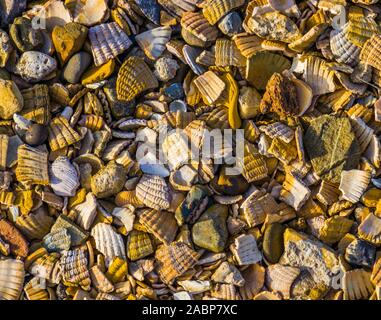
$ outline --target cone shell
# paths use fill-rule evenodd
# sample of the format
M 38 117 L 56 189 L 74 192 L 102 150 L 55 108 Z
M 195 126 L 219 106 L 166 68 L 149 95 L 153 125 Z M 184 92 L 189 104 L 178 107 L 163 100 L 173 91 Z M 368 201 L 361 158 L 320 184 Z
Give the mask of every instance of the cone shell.
M 68 229 L 63 228 L 59 228 L 53 231 L 52 231 L 43 238 L 43 246 L 50 252 L 59 252 L 65 250 L 69 250 L 71 245 L 71 239 L 70 235 L 67 230 Z
M 127 242 L 127 255 L 130 260 L 135 261 L 143 258 L 153 253 L 154 249 L 152 241 L 148 233 L 142 231 L 134 230 L 129 234 Z
M 149 58 L 152 60 L 158 59 L 166 49 L 166 44 L 170 41 L 172 31 L 170 27 L 166 26 L 149 30 L 138 35 L 135 38 L 138 44 L 147 56 Z
M 207 104 L 212 104 L 218 99 L 225 88 L 225 83 L 212 71 L 208 71 L 194 79 L 194 83 L 198 89 L 202 96 L 204 100 Z
M 241 235 L 235 239 L 234 243 L 229 247 L 239 265 L 248 265 L 260 262 L 262 259 L 262 254 L 258 249 L 256 241 L 253 235 L 249 234 Z
M 23 216 L 18 217 L 16 221 L 16 225 L 19 230 L 30 240 L 36 239 L 41 240 L 44 236 L 48 234 L 54 222 L 53 218 L 47 215 L 47 213 L 43 210 L 38 211 L 38 212 Z
M 56 159 L 51 166 L 50 171 L 50 184 L 55 194 L 59 196 L 64 196 L 69 197 L 74 196 L 76 191 L 79 186 L 79 177 L 77 171 L 70 161 L 67 157 L 63 157 L 61 156 Z
M 265 157 L 261 155 L 255 147 L 255 146 L 247 142 L 244 149 L 243 170 L 242 174 L 249 183 L 261 180 L 267 177 L 268 171 L 266 162 Z
M 250 300 L 259 293 L 264 285 L 265 279 L 265 268 L 257 264 L 252 264 L 245 269 L 242 273 L 243 279 L 244 277 L 245 282 L 244 286 L 240 288 L 240 292 L 242 299 L 246 300 Z
M 96 249 L 100 252 L 105 256 L 105 260 L 106 266 L 109 266 L 114 257 L 118 256 L 124 259 L 126 259 L 125 247 L 122 236 L 116 232 L 112 226 L 108 224 L 104 223 L 98 223 L 92 228 L 91 233 L 95 241 Z
M 90 288 L 91 282 L 89 271 L 87 267 L 88 263 L 87 259 L 83 250 L 79 249 L 74 249 L 76 250 L 64 251 L 60 260 L 60 264 L 62 272 L 62 277 L 65 285 L 70 286 L 79 286 L 85 290 L 87 290 Z
M 358 233 L 361 238 L 377 246 L 381 244 L 381 219 L 376 216 L 372 213 L 370 213 L 361 223 L 358 228 Z
M 177 233 L 178 227 L 174 214 L 167 211 L 146 210 L 139 216 L 139 220 L 142 225 L 146 227 L 149 232 L 150 232 L 163 243 L 169 245 L 175 238 Z
M 283 187 L 280 193 L 280 199 L 286 203 L 291 206 L 296 210 L 300 209 L 308 199 L 310 196 L 311 192 L 308 187 L 305 186 L 304 183 L 299 180 L 293 176 L 288 174 L 283 184 Z
M 183 37 L 188 44 L 191 45 L 203 47 L 216 40 L 218 33 L 218 31 L 216 27 L 210 25 L 201 13 L 193 12 L 187 12 L 182 15 L 181 24 L 182 30 L 181 30 Z
M 164 210 L 169 208 L 170 204 L 170 194 L 169 189 L 165 181 L 162 177 L 149 175 L 144 175 L 141 179 L 136 187 L 136 195 L 138 199 L 142 202 L 148 207 L 158 210 Z
M 360 199 L 362 195 L 368 187 L 370 181 L 371 175 L 368 171 L 365 171 L 353 169 L 348 171 L 342 171 L 341 175 L 341 179 L 339 188 L 342 193 L 341 198 L 349 201 L 353 203 L 357 203 Z
M 16 179 L 22 183 L 28 185 L 38 184 L 45 185 L 49 184 L 48 163 L 48 153 L 35 148 L 33 148 L 27 145 L 21 145 L 18 149 L 18 158 L 16 172 Z
M 143 59 L 135 57 L 130 57 L 124 62 L 119 71 L 116 86 L 118 99 L 124 102 L 128 102 L 144 91 L 151 89 L 157 88 L 159 84 L 156 78 Z
M 66 118 L 62 116 L 58 116 L 52 120 L 48 128 L 49 130 L 49 144 L 52 151 L 56 151 L 63 148 L 71 145 L 81 140 L 81 136 L 70 126 Z
M 374 288 L 370 280 L 371 273 L 362 269 L 355 269 L 357 270 L 345 271 L 342 281 L 343 282 L 344 300 L 352 300 L 367 299 L 373 292 Z
M 24 278 L 25 277 L 24 264 L 22 261 L 13 259 L 8 259 L 6 260 L 0 260 L 0 300 L 18 300 L 20 295 L 23 288 Z
M 160 276 L 161 280 L 165 283 L 172 283 L 174 279 L 180 276 L 195 265 L 200 256 L 197 252 L 193 251 L 187 244 L 180 242 L 173 242 L 168 246 L 164 245 L 158 248 L 155 254 L 155 257 L 157 261 L 157 270 Z
M 85 230 L 89 230 L 94 221 L 95 218 L 97 213 L 97 202 L 95 197 L 91 192 L 86 195 L 86 197 L 85 201 L 79 204 L 73 208 L 73 209 L 77 216 L 76 223 Z
M 215 66 L 225 67 L 229 66 L 244 67 L 246 66 L 246 58 L 242 55 L 240 51 L 237 47 L 234 41 L 226 39 L 217 39 L 215 46 Z
M 108 61 L 115 58 L 120 54 L 127 50 L 132 44 L 128 37 L 120 27 L 114 22 L 110 23 L 98 25 L 89 29 L 89 37 L 91 44 L 92 51 L 95 65 L 100 66 L 104 64 Z
M 239 293 L 236 288 L 237 287 L 232 284 L 223 284 L 217 283 L 211 292 L 212 297 L 223 300 L 241 300 L 240 297 Z
M 288 266 L 284 266 L 280 264 L 275 264 L 268 267 L 266 271 L 266 286 L 272 290 L 276 292 L 280 292 L 285 299 L 290 299 L 290 290 L 293 283 L 298 276 L 300 272 L 300 269 Z
M 245 2 L 244 0 L 206 0 L 202 10 L 203 14 L 208 21 L 212 25 L 216 24 L 220 19 L 234 9 L 239 7 L 243 5 Z

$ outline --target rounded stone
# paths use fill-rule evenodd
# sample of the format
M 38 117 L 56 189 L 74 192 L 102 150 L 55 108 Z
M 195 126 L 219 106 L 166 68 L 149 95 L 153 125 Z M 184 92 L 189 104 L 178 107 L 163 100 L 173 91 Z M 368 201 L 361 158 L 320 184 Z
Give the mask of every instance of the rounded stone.
M 14 113 L 16 113 L 22 110 L 24 104 L 23 97 L 20 91 L 17 86 L 13 81 L 0 79 L 0 118 L 8 120 L 12 118 Z
M 40 124 L 32 124 L 30 128 L 27 131 L 24 139 L 26 143 L 32 146 L 38 146 L 42 144 L 47 140 L 48 136 L 48 131 L 46 127 Z
M 165 89 L 165 94 L 170 98 L 175 99 L 173 100 L 183 99 L 184 97 L 184 92 L 183 85 L 180 83 L 174 83 L 172 84 L 166 88 Z
M 367 207 L 371 208 L 375 208 L 376 207 L 378 202 L 381 198 L 381 191 L 380 189 L 372 188 L 365 192 L 361 199 L 361 202 Z
M 274 264 L 278 262 L 280 258 L 283 253 L 284 249 L 283 235 L 285 228 L 282 224 L 278 223 L 274 223 L 267 226 L 265 230 L 263 241 L 263 252 L 264 256 L 268 262 Z
M 230 37 L 234 35 L 242 32 L 242 20 L 240 16 L 237 12 L 231 12 L 224 17 L 218 25 L 219 29 L 226 35 L 230 36 Z
M 174 78 L 179 67 L 178 63 L 173 59 L 165 57 L 161 57 L 156 61 L 155 65 L 155 69 L 154 73 L 158 80 L 165 82 L 166 82 Z
M 82 76 L 86 70 L 90 65 L 92 61 L 92 57 L 89 53 L 85 52 L 80 52 L 76 54 L 68 61 L 68 62 L 63 71 L 63 78 L 68 82 L 72 84 L 74 84 L 79 83 Z
M 215 176 L 215 178 L 211 181 L 210 185 L 216 192 L 231 196 L 236 196 L 241 194 L 245 192 L 249 187 L 249 185 L 245 178 L 241 175 L 238 175 L 228 172 L 226 167 L 223 167 L 219 175 Z
M 30 51 L 23 53 L 21 57 L 16 66 L 15 72 L 21 76 L 25 81 L 32 82 L 37 82 L 42 80 L 49 76 L 52 72 L 56 70 L 57 66 L 56 60 L 52 57 L 43 53 L 35 51 Z

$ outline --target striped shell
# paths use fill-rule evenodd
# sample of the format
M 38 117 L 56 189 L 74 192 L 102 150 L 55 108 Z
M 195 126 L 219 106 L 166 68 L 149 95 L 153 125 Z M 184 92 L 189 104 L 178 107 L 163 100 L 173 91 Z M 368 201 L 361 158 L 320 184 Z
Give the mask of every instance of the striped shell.
M 220 77 L 216 75 L 213 71 L 208 71 L 194 79 L 194 83 L 203 97 L 205 103 L 210 104 L 214 103 L 218 99 L 225 88 L 225 84 Z
M 229 66 L 244 67 L 246 66 L 246 59 L 241 53 L 237 47 L 234 41 L 226 39 L 217 39 L 215 46 L 215 66 L 225 67 Z
M 131 191 L 122 191 L 117 194 L 115 198 L 115 204 L 120 207 L 123 207 L 130 204 L 137 208 L 145 206 L 144 205 L 144 203 L 137 197 L 136 192 L 135 190 Z
M 7 135 L 1 134 L 0 137 L 0 170 L 5 170 L 7 165 L 8 146 L 9 144 L 9 136 Z
M 211 292 L 211 296 L 218 299 L 225 300 L 240 300 L 240 296 L 238 291 L 236 287 L 232 284 L 223 284 L 217 283 Z
M 100 265 L 94 265 L 90 270 L 90 274 L 92 285 L 96 288 L 98 292 L 109 293 L 114 291 L 114 286 L 106 276 L 101 270 L 99 266 Z
M 310 196 L 311 192 L 307 186 L 301 181 L 295 177 L 291 175 L 287 174 L 282 189 L 280 193 L 280 199 L 286 203 L 291 206 L 296 210 L 300 209 L 308 199 Z
M 164 210 L 169 208 L 170 204 L 170 191 L 163 177 L 148 175 L 143 175 L 136 187 L 136 195 L 138 199 L 148 207 L 158 210 Z
M 271 138 L 271 139 L 278 138 L 278 137 L 282 140 L 287 143 L 290 143 L 293 139 L 295 135 L 293 130 L 289 127 L 281 122 L 275 122 L 273 123 L 265 126 L 261 126 L 260 125 L 259 130 L 263 132 Z
M 24 106 L 20 113 L 23 117 L 29 120 L 32 120 L 38 123 L 46 125 L 50 120 L 51 115 L 49 110 L 50 104 L 49 88 L 47 85 L 39 84 L 31 88 L 25 89 L 21 91 L 24 101 Z
M 136 57 L 129 57 L 123 64 L 120 69 L 118 75 L 116 86 L 118 100 L 125 102 L 129 102 L 144 91 L 158 87 L 158 82 L 156 78 L 148 66 L 143 59 Z
M 381 70 L 380 53 L 381 55 L 381 35 L 374 35 L 368 40 L 367 40 L 362 48 L 360 55 L 360 60 L 364 63 L 373 67 L 378 70 Z
M 127 243 L 127 255 L 130 260 L 135 261 L 143 258 L 153 253 L 154 251 L 153 243 L 149 234 L 142 231 L 134 230 L 129 233 Z
M 65 228 L 59 228 L 53 231 L 52 231 L 43 238 L 42 245 L 50 252 L 59 252 L 65 250 L 69 250 L 71 245 L 71 239 L 70 235 Z
M 244 150 L 244 155 L 242 169 L 243 170 L 242 174 L 249 183 L 261 180 L 267 177 L 268 174 L 268 170 L 266 162 L 266 158 L 260 154 L 254 145 L 246 142 Z
M 381 244 L 381 219 L 373 214 L 374 213 L 370 213 L 361 223 L 358 228 L 358 233 L 360 237 L 361 238 L 377 246 Z
M 372 141 L 373 137 L 374 130 L 368 126 L 367 125 L 361 118 L 355 117 L 351 117 L 350 120 L 352 127 L 359 145 L 361 154 L 366 150 L 371 141 Z
M 374 289 L 373 285 L 370 280 L 371 273 L 361 269 L 354 269 L 356 270 L 347 271 L 345 272 L 342 280 L 344 295 L 344 300 L 352 300 L 367 299 L 372 293 Z
M 81 136 L 71 127 L 67 119 L 62 116 L 58 116 L 52 120 L 48 128 L 49 132 L 49 144 L 52 151 L 56 151 L 63 148 L 71 145 L 81 140 Z
M 55 194 L 59 196 L 64 196 L 69 197 L 74 196 L 76 191 L 80 184 L 79 180 L 79 176 L 75 168 L 67 157 L 60 156 L 53 162 L 50 168 L 50 184 Z
M 62 277 L 65 285 L 70 286 L 79 286 L 85 290 L 87 290 L 90 288 L 91 282 L 90 276 L 88 268 L 88 261 L 83 250 L 79 249 L 64 251 L 62 255 L 60 260 L 60 264 L 62 272 Z
M 216 27 L 210 25 L 201 13 L 195 12 L 186 12 L 182 17 L 181 21 L 182 35 L 185 41 L 190 45 L 198 46 L 203 47 L 216 40 L 218 33 L 218 31 Z
M 42 279 L 38 277 L 33 277 L 24 287 L 24 291 L 26 296 L 28 300 L 34 301 L 35 300 L 50 300 L 50 294 L 46 288 L 44 288 L 44 280 L 40 280 Z
M 341 179 L 339 188 L 342 193 L 341 199 L 347 200 L 353 203 L 357 203 L 360 199 L 362 195 L 368 187 L 371 177 L 370 172 L 366 171 L 358 170 L 354 169 L 347 171 L 342 171 L 341 175 Z
M 128 272 L 127 271 L 127 261 L 124 260 L 119 257 L 114 257 L 114 258 L 110 264 L 106 274 L 107 278 L 110 279 L 111 282 L 115 284 L 120 282 L 124 280 L 126 277 Z
M 241 33 L 234 36 L 233 35 L 233 39 L 238 49 L 244 57 L 249 58 L 250 58 L 258 52 L 263 51 L 262 45 L 263 39 L 255 35 L 250 34 L 246 33 Z
M 348 25 L 341 30 L 335 30 L 331 31 L 330 38 L 330 44 L 331 50 L 337 62 L 345 63 L 353 67 L 359 61 L 359 57 L 361 49 L 350 41 L 347 37 L 347 33 Z
M 98 66 L 105 64 L 109 60 L 113 59 L 128 49 L 132 44 L 132 43 L 128 37 L 120 27 L 114 22 L 109 23 L 98 25 L 89 29 L 89 37 L 95 65 Z
M 306 64 L 303 77 L 312 90 L 314 95 L 320 95 L 332 92 L 334 92 L 336 88 L 334 81 L 334 75 L 335 75 L 334 71 L 328 68 L 326 61 L 320 58 L 312 56 L 308 56 L 306 60 Z
M 203 14 L 208 21 L 212 25 L 216 24 L 221 18 L 234 9 L 239 7 L 243 5 L 245 2 L 244 0 L 206 0 L 202 10 Z
M 86 196 L 86 197 L 85 201 L 75 206 L 73 209 L 77 216 L 76 223 L 85 230 L 89 230 L 94 221 L 95 218 L 97 214 L 97 202 L 95 197 L 90 191 Z
M 0 300 L 18 300 L 23 288 L 24 278 L 25 277 L 24 264 L 21 260 L 8 259 L 6 260 L 0 260 Z
M 280 292 L 285 299 L 290 299 L 290 290 L 293 283 L 298 276 L 300 272 L 300 269 L 288 266 L 284 266 L 280 264 L 275 264 L 269 266 L 266 271 L 266 286 L 272 290 L 276 292 Z
M 134 38 L 138 44 L 147 56 L 149 58 L 152 60 L 158 59 L 166 49 L 166 44 L 170 41 L 172 31 L 170 27 L 166 26 L 149 30 L 145 32 L 141 33 Z

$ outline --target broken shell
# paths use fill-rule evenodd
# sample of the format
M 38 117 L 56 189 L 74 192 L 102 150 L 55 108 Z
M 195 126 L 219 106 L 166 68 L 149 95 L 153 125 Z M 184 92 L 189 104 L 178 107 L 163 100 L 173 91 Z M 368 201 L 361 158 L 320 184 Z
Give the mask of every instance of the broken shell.
M 166 48 L 166 44 L 170 41 L 172 31 L 170 27 L 164 26 L 166 27 L 161 27 L 146 31 L 136 36 L 135 39 L 144 52 L 151 60 L 155 60 L 159 58 L 162 54 Z
M 182 35 L 184 39 L 189 45 L 203 47 L 207 46 L 211 43 L 216 40 L 218 34 L 218 30 L 213 26 L 211 26 L 201 13 L 191 12 L 187 12 L 182 15 L 181 22 L 182 30 L 181 28 Z
M 95 196 L 91 193 L 87 193 L 85 201 L 75 206 L 73 209 L 77 216 L 76 223 L 85 230 L 89 230 L 92 224 L 93 223 L 97 213 L 96 208 L 97 210 L 97 204 Z
M 248 265 L 257 263 L 262 260 L 262 254 L 258 249 L 256 241 L 253 235 L 249 234 L 247 235 L 241 235 L 235 239 L 234 243 L 230 246 L 230 250 L 231 250 L 239 265 Z
M 130 260 L 135 261 L 141 259 L 150 255 L 154 252 L 154 249 L 152 241 L 148 233 L 142 231 L 134 230 L 128 235 L 127 246 L 127 255 Z
M 204 5 L 202 10 L 203 14 L 208 21 L 212 25 L 216 24 L 220 19 L 234 9 L 239 7 L 243 5 L 245 1 L 243 0 L 208 0 Z
M 370 173 L 366 171 L 358 170 L 353 169 L 349 171 L 342 171 L 341 175 L 341 179 L 339 188 L 342 193 L 342 199 L 347 200 L 353 203 L 358 202 L 363 194 L 367 188 L 371 177 Z
M 60 252 L 64 250 L 69 250 L 71 245 L 71 239 L 70 235 L 65 228 L 59 228 L 54 231 L 53 231 L 46 235 L 43 239 L 43 245 L 48 251 L 49 252 Z
M 374 289 L 370 279 L 371 274 L 363 269 L 358 269 L 345 272 L 342 280 L 343 282 L 344 300 L 348 300 L 367 299 L 373 291 Z
M 60 196 L 68 196 L 66 197 L 74 196 L 76 191 L 79 186 L 79 179 L 78 174 L 75 168 L 67 157 L 58 157 L 51 166 L 50 171 L 50 183 L 54 193 Z
M 169 189 L 165 181 L 162 177 L 148 175 L 144 175 L 141 179 L 136 187 L 136 194 L 137 198 L 147 206 L 157 210 L 164 210 L 169 208 L 170 204 L 170 196 Z
M 265 279 L 265 268 L 257 264 L 252 264 L 242 271 L 242 275 L 246 283 L 240 288 L 240 293 L 243 299 L 247 299 L 251 300 L 258 294 L 264 285 Z
M 207 72 L 194 79 L 194 83 L 197 87 L 203 97 L 205 102 L 209 104 L 213 103 L 218 99 L 225 88 L 225 83 L 212 71 L 207 71 Z
M 67 286 L 79 286 L 87 291 L 90 287 L 91 283 L 90 275 L 87 266 L 88 262 L 86 257 L 84 251 L 80 249 L 74 249 L 76 250 L 63 251 L 60 261 L 60 265 L 62 273 L 62 277 L 64 282 Z
M 20 295 L 22 291 L 24 280 L 25 275 L 24 264 L 22 261 L 13 259 L 9 259 L 5 260 L 0 260 L 0 298 L 6 300 L 18 300 Z
M 64 3 L 70 11 L 73 17 L 75 22 L 79 23 L 86 26 L 92 26 L 96 24 L 101 23 L 107 20 L 110 12 L 108 7 L 107 0 L 68 0 Z
M 238 269 L 233 265 L 225 261 L 216 269 L 211 278 L 214 282 L 230 284 L 233 284 L 237 286 L 241 287 L 244 285 L 245 281 Z
M 285 299 L 290 299 L 290 292 L 291 286 L 300 273 L 300 269 L 288 266 L 284 266 L 280 264 L 275 264 L 270 266 L 269 266 L 266 272 L 266 286 L 276 292 L 280 292 Z

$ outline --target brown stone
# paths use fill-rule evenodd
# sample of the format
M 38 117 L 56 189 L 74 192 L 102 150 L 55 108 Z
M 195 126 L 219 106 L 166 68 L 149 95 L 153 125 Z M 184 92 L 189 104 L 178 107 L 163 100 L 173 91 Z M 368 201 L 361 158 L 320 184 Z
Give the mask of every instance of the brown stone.
M 0 238 L 4 241 L 10 245 L 10 250 L 11 254 L 24 258 L 28 256 L 28 242 L 20 232 L 14 225 L 9 222 L 5 220 L 0 220 Z

